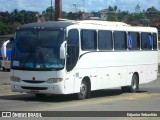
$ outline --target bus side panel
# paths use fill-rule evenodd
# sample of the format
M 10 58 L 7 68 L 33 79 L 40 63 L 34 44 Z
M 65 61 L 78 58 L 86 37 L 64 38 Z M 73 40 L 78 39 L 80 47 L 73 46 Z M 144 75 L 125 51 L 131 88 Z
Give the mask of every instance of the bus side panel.
M 91 81 L 91 90 L 95 90 L 107 88 L 118 87 L 124 86 L 131 85 L 132 77 L 134 73 L 138 73 L 139 77 L 139 82 L 140 84 L 145 83 L 152 81 L 156 79 L 157 69 L 156 65 L 158 65 L 157 62 L 158 56 L 157 58 L 158 52 L 156 51 L 127 51 L 125 52 L 121 51 L 119 52 L 89 52 L 83 55 L 80 59 L 77 64 L 77 68 L 79 69 L 79 74 L 82 79 L 86 76 L 90 77 L 90 75 L 94 75 L 93 70 L 94 72 L 96 68 L 97 70 L 97 79 L 92 80 Z M 97 82 L 93 82 L 94 80 L 96 81 L 97 80 Z M 76 82 L 75 82 L 77 84 L 81 84 Z
M 126 83 L 126 67 L 109 67 L 105 68 L 100 68 L 96 71 L 98 71 L 98 75 L 97 84 L 96 83 L 97 87 L 95 88 L 99 89 L 103 88 L 103 89 L 115 87 L 124 86 Z
M 140 77 L 140 84 L 147 83 L 157 79 L 157 73 L 158 69 L 157 66 L 159 65 L 156 64 L 152 64 L 154 65 L 142 65 L 142 73 Z
M 111 78 L 110 83 L 110 89 L 111 87 L 115 87 L 124 86 L 126 83 L 126 68 L 128 67 L 124 66 L 119 66 L 121 67 L 113 67 L 109 68 Z

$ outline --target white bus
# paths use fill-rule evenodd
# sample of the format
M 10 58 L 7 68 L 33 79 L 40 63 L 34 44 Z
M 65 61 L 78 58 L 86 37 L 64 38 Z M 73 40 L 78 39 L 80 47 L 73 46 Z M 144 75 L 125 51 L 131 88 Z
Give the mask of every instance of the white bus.
M 13 46 L 11 66 L 11 87 L 13 92 L 21 92 L 32 93 L 41 98 L 47 94 L 71 94 L 76 93 L 79 99 L 85 99 L 90 97 L 90 91 L 119 87 L 124 91 L 135 92 L 139 90 L 139 84 L 147 83 L 157 79 L 158 63 L 158 33 L 156 28 L 148 27 L 133 27 L 124 23 L 117 22 L 97 21 L 60 21 L 56 22 L 33 23 L 22 26 L 17 29 L 14 39 Z

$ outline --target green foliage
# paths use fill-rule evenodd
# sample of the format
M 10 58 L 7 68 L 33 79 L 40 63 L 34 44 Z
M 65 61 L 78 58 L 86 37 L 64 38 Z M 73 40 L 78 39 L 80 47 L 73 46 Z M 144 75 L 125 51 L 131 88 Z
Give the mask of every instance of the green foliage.
M 8 12 L 0 12 L 0 35 L 10 34 L 14 33 L 17 27 L 23 24 L 32 23 L 32 22 L 36 22 L 37 20 L 36 16 L 37 12 L 29 11 L 27 11 L 23 10 L 19 11 L 16 9 L 14 10 L 12 10 L 14 11 L 10 13 Z
M 158 12 L 158 11 L 153 5 L 152 7 L 147 9 L 148 12 Z
M 135 13 L 140 13 L 141 12 L 140 7 L 137 3 L 137 6 L 135 8 Z
M 75 19 L 75 13 L 69 12 L 67 16 L 68 19 L 73 20 Z
M 117 16 L 115 15 L 109 15 L 107 19 L 107 21 L 119 21 Z
M 9 26 L 8 25 L 4 23 L 0 23 L 0 35 L 3 35 L 8 33 L 9 31 Z
M 45 21 L 50 21 L 54 20 L 54 16 L 55 12 L 54 8 L 50 6 L 51 7 L 49 7 L 44 11 L 42 13 L 43 18 L 44 16 Z
M 21 23 L 17 22 L 16 22 L 10 25 L 10 33 L 14 33 L 16 29 L 22 25 Z
M 108 7 L 109 11 L 114 11 L 114 8 L 110 6 Z

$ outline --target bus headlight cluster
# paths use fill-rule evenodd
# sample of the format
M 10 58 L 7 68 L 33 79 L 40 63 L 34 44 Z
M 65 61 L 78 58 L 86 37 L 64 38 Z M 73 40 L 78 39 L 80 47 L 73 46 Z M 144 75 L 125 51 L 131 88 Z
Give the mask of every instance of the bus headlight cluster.
M 64 80 L 61 78 L 51 78 L 47 80 L 47 83 L 58 83 Z
M 10 77 L 11 81 L 16 82 L 21 82 L 21 79 L 20 78 L 15 76 L 12 76 Z

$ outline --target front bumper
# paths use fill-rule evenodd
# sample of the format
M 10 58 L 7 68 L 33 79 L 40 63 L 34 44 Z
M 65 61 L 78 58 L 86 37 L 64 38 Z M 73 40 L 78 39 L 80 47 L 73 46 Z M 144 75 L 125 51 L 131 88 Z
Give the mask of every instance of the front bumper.
M 29 93 L 36 93 L 51 94 L 66 94 L 64 88 L 64 83 L 63 81 L 59 83 L 49 84 L 48 83 L 34 84 L 26 83 L 22 81 L 23 82 L 12 82 L 11 84 L 11 88 L 13 92 Z

